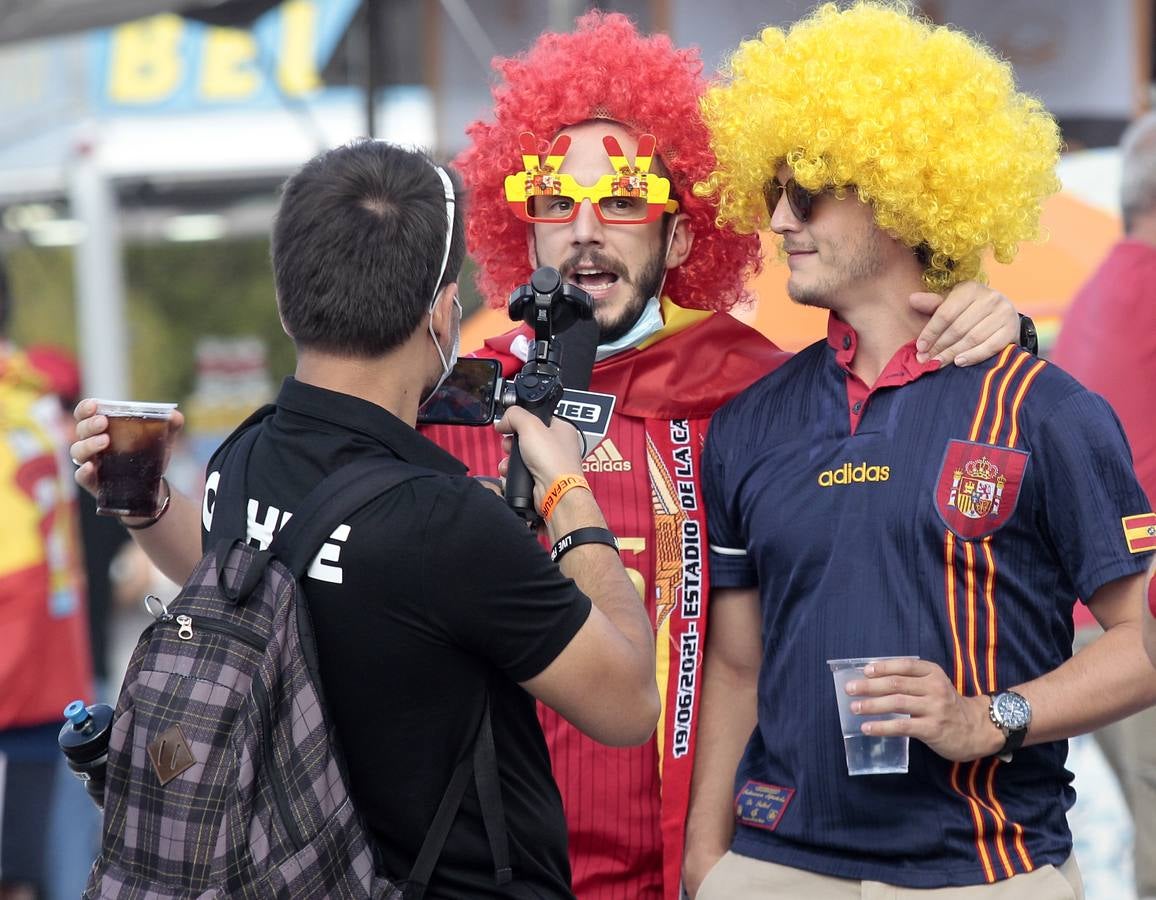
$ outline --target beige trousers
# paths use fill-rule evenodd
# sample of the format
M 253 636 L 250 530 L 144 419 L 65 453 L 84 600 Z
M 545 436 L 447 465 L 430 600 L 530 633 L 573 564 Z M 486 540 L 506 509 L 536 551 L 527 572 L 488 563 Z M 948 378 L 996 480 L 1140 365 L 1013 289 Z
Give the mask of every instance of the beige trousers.
M 930 889 L 912 889 L 875 882 L 836 878 L 784 866 L 728 852 L 707 874 L 694 900 L 851 900 L 1084 900 L 1082 880 L 1073 856 L 1058 868 L 1050 865 L 991 884 Z

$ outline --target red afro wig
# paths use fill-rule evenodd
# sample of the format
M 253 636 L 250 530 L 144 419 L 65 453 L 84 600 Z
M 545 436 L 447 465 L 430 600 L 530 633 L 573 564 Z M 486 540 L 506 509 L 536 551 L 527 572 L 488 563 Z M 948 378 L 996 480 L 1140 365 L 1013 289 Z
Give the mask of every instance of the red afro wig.
M 707 177 L 717 165 L 698 106 L 706 86 L 697 50 L 675 48 L 667 35 L 641 36 L 627 16 L 593 11 L 578 19 L 574 33 L 544 33 L 523 56 L 495 59 L 493 65 L 504 81 L 494 87 L 493 121 L 477 120 L 466 129 L 472 143 L 454 162 L 471 194 L 467 217 L 467 246 L 478 266 L 477 285 L 490 306 L 503 307 L 511 291 L 529 278 L 525 225 L 511 213 L 502 191 L 505 176 L 522 168 L 517 135 L 526 130 L 547 141 L 563 128 L 592 119 L 614 119 L 634 132 L 655 134 L 658 154 L 671 177 L 672 190 L 695 238 L 688 261 L 667 273 L 664 292 L 682 307 L 726 311 L 745 297 L 744 282 L 761 267 L 759 238 L 719 228 L 715 223 L 717 210 L 710 200 L 694 196 L 691 186 Z

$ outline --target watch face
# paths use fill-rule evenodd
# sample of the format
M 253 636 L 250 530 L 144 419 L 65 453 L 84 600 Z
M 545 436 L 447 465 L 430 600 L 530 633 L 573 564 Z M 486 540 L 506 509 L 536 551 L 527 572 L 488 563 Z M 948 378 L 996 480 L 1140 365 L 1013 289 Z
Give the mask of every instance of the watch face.
M 1019 694 L 1012 692 L 1005 692 L 996 696 L 994 700 L 994 711 L 1002 726 L 1011 731 L 1019 731 L 1027 728 L 1031 719 L 1031 707 L 1027 700 Z

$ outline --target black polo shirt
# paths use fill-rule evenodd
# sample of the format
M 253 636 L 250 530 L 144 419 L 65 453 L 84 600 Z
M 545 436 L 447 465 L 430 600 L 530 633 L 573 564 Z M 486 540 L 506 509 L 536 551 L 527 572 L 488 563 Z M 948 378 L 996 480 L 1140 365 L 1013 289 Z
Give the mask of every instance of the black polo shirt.
M 431 882 L 427 898 L 502 897 L 572 898 L 562 807 L 532 699 L 517 683 L 539 674 L 571 640 L 590 614 L 590 600 L 558 570 L 533 536 L 500 498 L 465 475 L 466 467 L 382 408 L 357 398 L 308 385 L 289 378 L 280 390 L 275 413 L 263 421 L 248 465 L 249 537 L 267 545 L 285 510 L 291 513 L 321 478 L 352 460 L 371 456 L 394 457 L 446 474 L 407 481 L 352 517 L 338 552 L 316 559 L 304 581 L 315 629 L 323 690 L 347 762 L 354 801 L 375 836 L 391 877 L 404 878 L 409 872 L 453 770 L 477 731 L 488 686 L 515 886 L 498 890 L 476 795 L 471 784 Z M 211 492 L 218 459 L 209 464 Z

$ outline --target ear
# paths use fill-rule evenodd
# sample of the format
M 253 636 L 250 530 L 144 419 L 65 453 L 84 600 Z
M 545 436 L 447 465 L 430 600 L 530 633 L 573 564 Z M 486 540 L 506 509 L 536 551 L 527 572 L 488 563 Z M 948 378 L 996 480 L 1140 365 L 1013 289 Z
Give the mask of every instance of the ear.
M 688 217 L 679 212 L 675 217 L 675 221 L 673 225 L 673 235 L 668 236 L 669 249 L 666 255 L 666 265 L 668 269 L 675 268 L 684 263 L 689 256 L 694 240 L 694 234 L 690 227 Z
M 431 315 L 431 319 L 434 332 L 440 338 L 451 331 L 453 323 L 452 318 L 455 313 L 453 299 L 458 292 L 458 282 L 452 282 L 446 284 L 437 294 Z
M 531 271 L 535 270 L 538 267 L 537 260 L 535 230 L 533 224 L 526 224 L 526 239 L 527 243 L 528 259 Z

